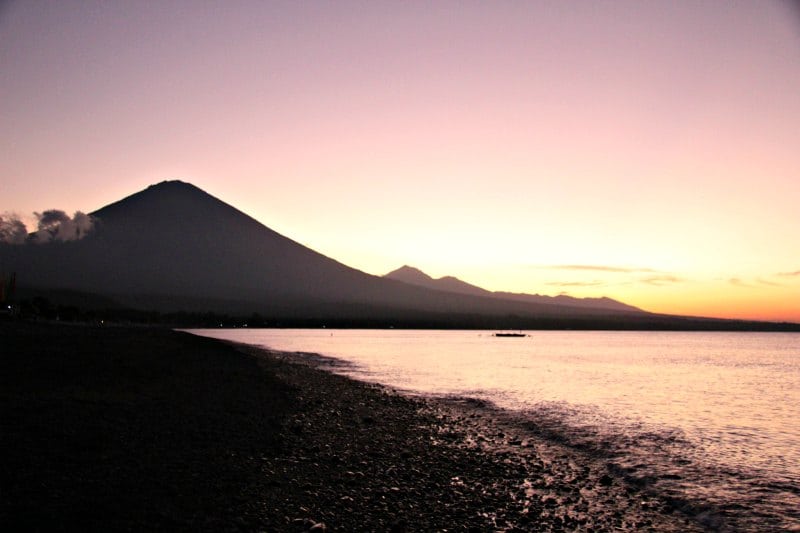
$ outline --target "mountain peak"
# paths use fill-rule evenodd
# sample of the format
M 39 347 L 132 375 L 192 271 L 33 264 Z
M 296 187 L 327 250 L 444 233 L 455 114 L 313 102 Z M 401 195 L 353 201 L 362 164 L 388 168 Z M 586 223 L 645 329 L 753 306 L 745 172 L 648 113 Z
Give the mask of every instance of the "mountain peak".
M 209 218 L 214 214 L 231 214 L 235 209 L 196 186 L 190 183 L 178 180 L 167 180 L 149 186 L 145 189 L 130 195 L 90 214 L 106 222 L 110 219 L 120 217 L 129 218 L 135 210 L 142 219 L 170 226 L 191 224 L 198 224 L 198 219 Z
M 201 189 L 190 183 L 179 180 L 164 180 L 164 181 L 148 186 L 146 190 L 182 189 L 187 190 L 196 190 L 200 191 Z
M 177 198 L 205 197 L 214 198 L 214 200 L 221 202 L 202 189 L 191 183 L 178 180 L 166 180 L 149 186 L 140 192 L 130 196 L 128 198 L 140 196 L 153 196 Z
M 416 268 L 408 265 L 405 265 L 383 276 L 386 278 L 413 284 L 424 284 L 433 281 L 433 278 Z
M 437 279 L 434 278 L 414 267 L 404 265 L 404 266 L 385 275 L 384 277 L 406 283 L 440 291 L 479 296 L 485 296 L 491 293 L 483 289 L 469 284 L 451 276 L 447 276 Z

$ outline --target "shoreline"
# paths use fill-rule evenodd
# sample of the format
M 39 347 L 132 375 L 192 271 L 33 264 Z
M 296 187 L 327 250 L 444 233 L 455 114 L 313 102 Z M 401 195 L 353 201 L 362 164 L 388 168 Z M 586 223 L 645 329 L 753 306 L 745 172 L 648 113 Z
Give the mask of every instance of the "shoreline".
M 273 350 L 237 342 L 223 341 L 251 355 L 276 358 L 293 365 L 302 365 L 390 395 L 396 395 L 418 403 L 418 411 L 435 419 L 435 436 L 430 440 L 433 446 L 461 450 L 489 460 L 511 465 L 511 478 L 522 480 L 518 484 L 508 483 L 504 490 L 510 498 L 509 507 L 520 509 L 521 521 L 500 521 L 504 526 L 493 530 L 528 531 L 591 530 L 602 531 L 728 531 L 722 513 L 711 504 L 696 502 L 673 496 L 667 498 L 648 481 L 631 475 L 610 461 L 611 457 L 593 448 L 565 440 L 560 430 L 539 426 L 524 414 L 501 408 L 488 401 L 472 397 L 425 395 L 351 377 L 336 371 L 351 365 L 348 361 L 316 353 Z
M 0 526 L 4 529 L 105 530 L 154 529 L 218 531 L 573 531 L 693 531 L 725 529 L 716 519 L 698 522 L 668 503 L 649 496 L 602 465 L 554 442 L 525 433 L 485 405 L 466 399 L 427 399 L 405 396 L 381 386 L 357 381 L 322 369 L 307 356 L 304 362 L 290 353 L 265 350 L 163 329 L 66 326 L 8 322 L 0 324 L 4 345 L 11 347 L 0 358 L 0 446 L 6 457 L 1 479 Z

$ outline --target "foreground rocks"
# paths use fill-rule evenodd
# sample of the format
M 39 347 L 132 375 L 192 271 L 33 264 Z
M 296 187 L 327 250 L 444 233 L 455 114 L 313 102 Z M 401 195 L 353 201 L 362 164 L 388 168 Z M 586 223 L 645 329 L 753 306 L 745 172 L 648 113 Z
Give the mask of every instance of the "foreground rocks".
M 390 531 L 687 531 L 697 527 L 665 504 L 637 492 L 600 465 L 494 417 L 480 403 L 466 400 L 436 401 L 405 397 L 376 386 L 356 382 L 316 368 L 313 360 L 297 355 L 265 352 L 164 330 L 2 324 L 0 363 L 0 448 L 4 457 L 0 478 L 0 530 L 21 530 Z

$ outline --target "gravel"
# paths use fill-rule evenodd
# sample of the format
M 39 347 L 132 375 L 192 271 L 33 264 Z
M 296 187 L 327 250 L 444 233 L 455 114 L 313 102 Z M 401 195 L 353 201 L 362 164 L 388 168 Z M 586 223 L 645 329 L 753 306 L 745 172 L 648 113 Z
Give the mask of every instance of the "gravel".
M 642 493 L 601 463 L 526 429 L 482 402 L 468 399 L 429 399 L 406 396 L 380 386 L 358 382 L 320 369 L 314 358 L 235 345 L 163 329 L 79 326 L 0 322 L 0 450 L 5 458 L 0 471 L 0 530 L 337 531 L 692 531 L 701 528 L 668 504 Z

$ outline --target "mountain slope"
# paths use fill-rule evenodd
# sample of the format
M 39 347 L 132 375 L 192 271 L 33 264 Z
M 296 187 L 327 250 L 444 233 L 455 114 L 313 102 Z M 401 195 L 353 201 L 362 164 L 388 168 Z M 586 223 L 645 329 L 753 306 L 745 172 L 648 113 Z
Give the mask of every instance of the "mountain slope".
M 550 296 L 503 292 L 492 292 L 468 283 L 451 276 L 435 279 L 418 269 L 407 265 L 384 275 L 384 278 L 391 279 L 431 289 L 455 293 L 496 298 L 534 304 L 551 304 L 582 308 L 603 309 L 611 311 L 636 312 L 641 312 L 640 309 L 606 297 L 598 298 L 577 298 L 565 295 Z

